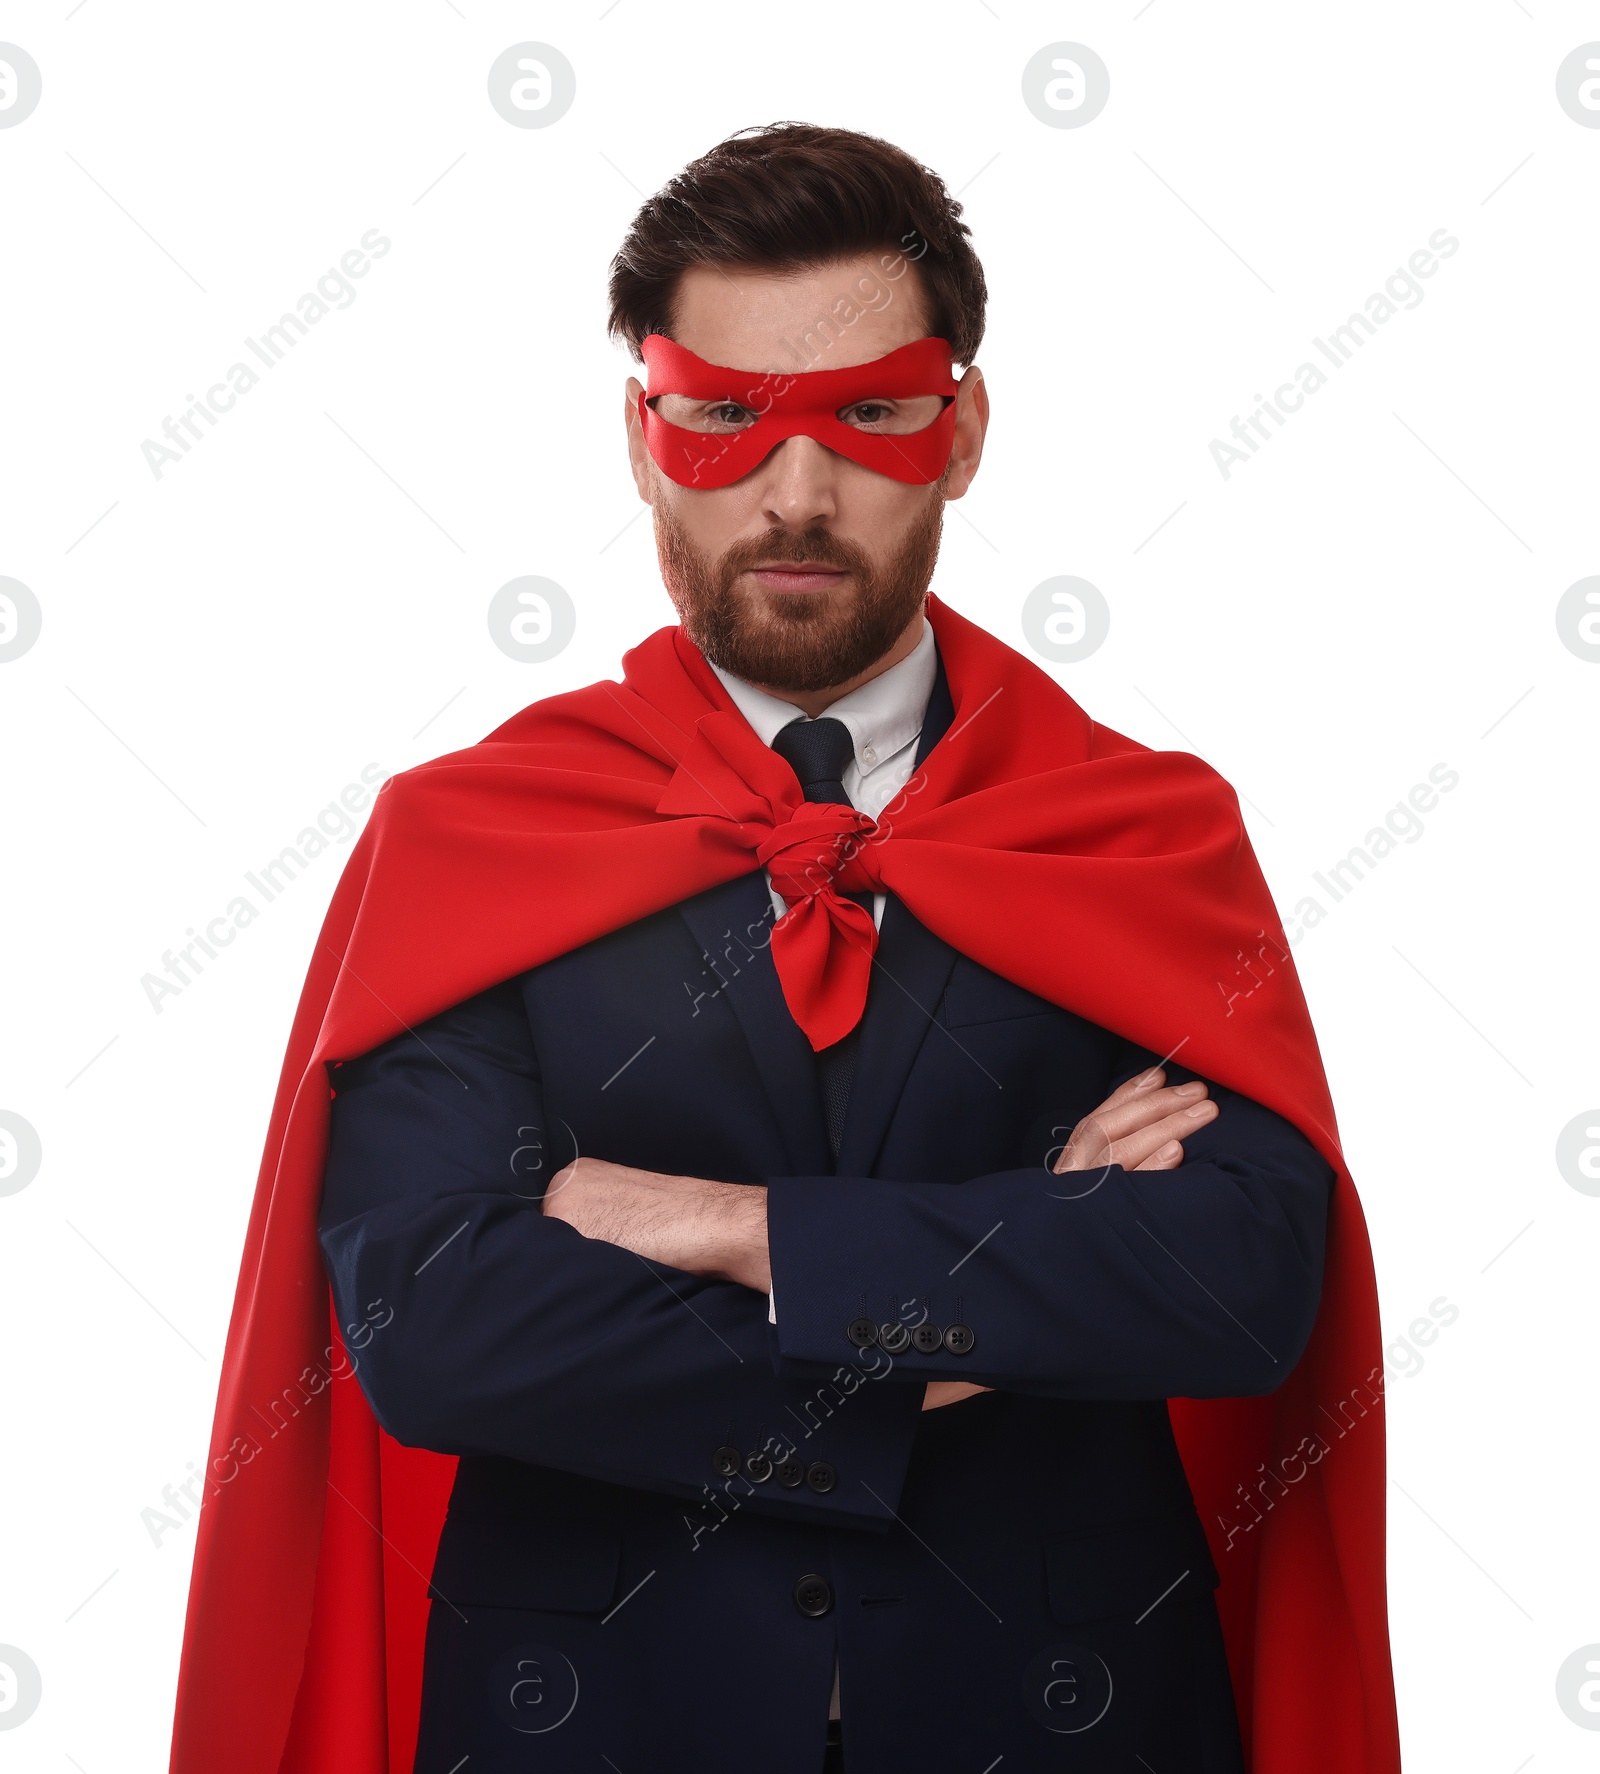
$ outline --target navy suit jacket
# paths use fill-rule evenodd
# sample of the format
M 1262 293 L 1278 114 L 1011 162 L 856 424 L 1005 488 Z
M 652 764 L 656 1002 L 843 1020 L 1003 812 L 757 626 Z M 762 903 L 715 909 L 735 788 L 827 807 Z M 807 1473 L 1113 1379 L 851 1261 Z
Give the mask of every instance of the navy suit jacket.
M 1077 1121 L 1155 1056 L 961 957 L 888 898 L 838 1163 L 830 1157 L 814 1055 L 785 1006 L 768 947 L 771 901 L 756 871 L 500 984 L 330 1074 L 336 1093 L 319 1231 L 342 1322 L 382 1324 L 359 1354 L 361 1384 L 390 1435 L 462 1458 L 433 1577 L 418 1771 L 617 1768 L 624 1774 L 818 1774 L 836 1656 L 848 1766 L 858 1774 L 1075 1768 L 1236 1771 L 1242 1764 L 1212 1590 L 1217 1580 L 1174 1443 L 1165 1400 L 1273 1391 L 1297 1362 L 1317 1312 L 1331 1171 L 1300 1133 L 1260 1105 L 1213 1085 L 1221 1111 L 1171 1172 L 1052 1173 L 1049 1163 Z M 767 1186 L 776 1325 L 764 1294 L 655 1264 L 541 1214 L 545 1183 L 578 1152 L 649 1169 Z M 980 1381 L 992 1392 L 922 1414 L 925 1381 Z M 919 756 L 949 723 L 941 679 Z M 1068 905 L 1049 941 L 1074 940 Z

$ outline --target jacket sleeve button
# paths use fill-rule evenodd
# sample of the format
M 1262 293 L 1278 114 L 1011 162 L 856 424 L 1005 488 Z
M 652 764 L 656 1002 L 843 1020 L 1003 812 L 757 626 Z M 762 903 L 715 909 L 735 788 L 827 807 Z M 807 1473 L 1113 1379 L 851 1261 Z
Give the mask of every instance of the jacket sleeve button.
M 878 1325 L 868 1317 L 858 1317 L 849 1323 L 846 1334 L 851 1343 L 858 1348 L 868 1348 L 878 1341 Z
M 959 1323 L 948 1326 L 945 1330 L 943 1340 L 945 1349 L 953 1355 L 961 1356 L 970 1352 L 975 1345 L 975 1334 L 969 1326 Z
M 902 1353 L 910 1344 L 912 1338 L 905 1324 L 895 1321 L 888 1321 L 880 1326 L 878 1332 L 878 1340 L 881 1347 L 891 1355 Z
M 804 1482 L 806 1474 L 805 1464 L 795 1455 L 791 1454 L 776 1465 L 775 1473 L 780 1485 L 786 1488 L 796 1488 Z
M 713 1467 L 719 1475 L 725 1477 L 732 1477 L 740 1471 L 743 1459 L 737 1448 L 725 1445 L 717 1448 L 713 1456 Z
M 806 1483 L 814 1493 L 825 1494 L 833 1490 L 837 1482 L 836 1470 L 830 1463 L 819 1461 L 812 1464 L 806 1472 Z
M 743 1462 L 744 1475 L 753 1483 L 763 1483 L 771 1477 L 773 1472 L 773 1462 L 763 1451 L 755 1450 L 746 1455 Z
M 940 1327 L 930 1321 L 919 1324 L 912 1334 L 912 1343 L 919 1352 L 925 1354 L 933 1354 L 943 1346 L 944 1337 Z

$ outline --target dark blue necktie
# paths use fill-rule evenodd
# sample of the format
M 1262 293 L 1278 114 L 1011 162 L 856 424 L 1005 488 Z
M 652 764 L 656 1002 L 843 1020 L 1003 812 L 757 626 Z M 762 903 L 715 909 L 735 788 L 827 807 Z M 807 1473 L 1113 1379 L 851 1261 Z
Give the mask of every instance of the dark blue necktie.
M 808 801 L 852 805 L 843 785 L 842 776 L 853 758 L 853 741 L 847 725 L 835 718 L 824 716 L 813 720 L 798 719 L 783 727 L 772 742 L 772 747 L 794 770 Z
M 808 801 L 853 805 L 841 779 L 855 753 L 849 729 L 837 718 L 824 716 L 813 720 L 797 719 L 779 731 L 771 747 L 792 766 Z M 840 1040 L 816 1054 L 830 1148 L 834 1159 L 838 1159 L 855 1067 L 859 1024 Z M 871 911 L 871 895 L 855 894 L 849 895 Z

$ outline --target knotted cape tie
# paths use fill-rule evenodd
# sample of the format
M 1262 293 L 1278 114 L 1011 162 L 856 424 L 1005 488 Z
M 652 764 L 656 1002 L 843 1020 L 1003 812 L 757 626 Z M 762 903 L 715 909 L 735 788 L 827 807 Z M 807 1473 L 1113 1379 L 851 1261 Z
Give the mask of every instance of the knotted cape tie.
M 680 733 L 673 747 L 677 768 L 654 810 L 661 816 L 708 816 L 722 823 L 719 838 L 747 849 L 756 865 L 767 867 L 773 886 L 790 909 L 772 928 L 771 950 L 786 1004 L 815 1052 L 833 1045 L 854 1027 L 863 1013 L 877 935 L 868 906 L 848 896 L 884 890 L 879 870 L 883 827 L 844 801 L 798 800 L 796 772 L 734 712 L 717 710 L 700 718 L 686 743 Z M 843 794 L 838 758 L 801 759 L 814 781 Z

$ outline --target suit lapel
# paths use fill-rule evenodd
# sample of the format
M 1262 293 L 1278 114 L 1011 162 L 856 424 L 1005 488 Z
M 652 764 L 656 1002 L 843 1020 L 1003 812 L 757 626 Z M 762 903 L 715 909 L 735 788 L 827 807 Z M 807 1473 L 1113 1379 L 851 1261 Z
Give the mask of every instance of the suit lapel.
M 813 1051 L 785 1003 L 770 949 L 772 907 L 764 873 L 757 870 L 684 902 L 678 909 L 700 947 L 714 963 L 717 974 L 727 982 L 720 995 L 728 1001 L 749 1048 L 788 1156 L 791 1175 L 825 1174 L 832 1170 Z
M 859 1046 L 837 1168 L 840 1174 L 870 1175 L 920 1047 L 930 1035 L 943 991 L 955 962 L 957 952 L 922 926 L 892 894 L 885 906 L 866 1009 L 860 1028 Z

